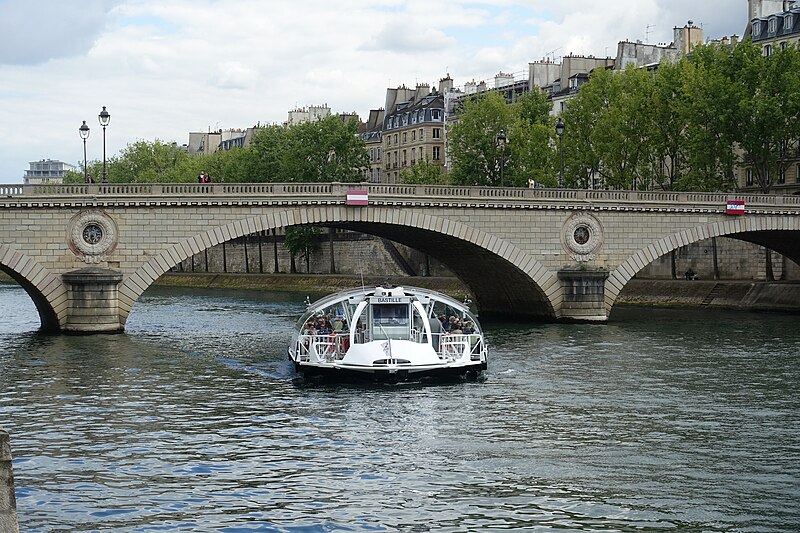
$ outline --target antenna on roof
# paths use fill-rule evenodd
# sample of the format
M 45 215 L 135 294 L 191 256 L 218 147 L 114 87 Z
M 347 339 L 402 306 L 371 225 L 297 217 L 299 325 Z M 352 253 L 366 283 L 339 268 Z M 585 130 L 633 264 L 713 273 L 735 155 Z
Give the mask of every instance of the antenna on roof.
M 559 47 L 546 53 L 545 57 L 550 57 L 553 63 L 554 61 L 555 63 L 555 53 L 562 49 L 562 47 Z
M 657 26 L 653 24 L 650 24 L 646 26 L 645 38 L 645 42 L 648 43 L 650 42 L 650 38 L 651 28 L 655 28 Z M 691 22 L 690 20 L 690 24 L 691 26 Z

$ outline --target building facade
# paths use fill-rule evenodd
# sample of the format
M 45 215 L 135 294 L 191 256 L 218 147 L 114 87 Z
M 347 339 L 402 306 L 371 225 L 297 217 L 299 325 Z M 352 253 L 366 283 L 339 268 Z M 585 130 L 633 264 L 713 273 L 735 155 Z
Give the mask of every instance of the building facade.
M 331 110 L 326 103 L 322 105 L 312 105 L 301 108 L 297 108 L 288 112 L 288 117 L 285 125 L 290 126 L 322 119 L 331 115 Z
M 371 110 L 367 122 L 362 124 L 359 130 L 359 134 L 365 144 L 365 147 L 369 155 L 369 168 L 365 170 L 364 177 L 366 181 L 377 183 L 384 182 L 383 153 L 383 127 L 385 112 L 383 108 Z
M 25 171 L 23 179 L 25 185 L 50 184 L 62 184 L 67 171 L 76 171 L 75 166 L 57 160 L 45 159 L 38 161 L 29 163 L 29 169 Z
M 800 40 L 800 6 L 793 1 L 758 1 L 750 0 L 750 7 L 751 18 L 746 32 L 751 38 L 754 44 L 760 46 L 765 56 L 769 56 L 779 49 L 784 49 L 791 45 L 796 45 Z
M 445 160 L 445 99 L 441 91 L 431 89 L 428 84 L 418 84 L 414 90 L 404 86 L 387 90 L 382 136 L 382 160 L 384 172 L 383 181 L 390 183 L 399 183 L 402 170 L 419 163 L 426 162 L 444 168 Z

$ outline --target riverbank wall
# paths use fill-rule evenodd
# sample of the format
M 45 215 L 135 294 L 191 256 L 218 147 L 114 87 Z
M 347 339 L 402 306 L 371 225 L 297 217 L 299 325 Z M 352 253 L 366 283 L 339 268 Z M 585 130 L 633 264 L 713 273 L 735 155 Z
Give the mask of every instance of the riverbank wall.
M 800 282 L 794 281 L 698 280 L 631 279 L 617 299 L 618 304 L 664 307 L 718 308 L 757 311 L 800 312 Z M 154 282 L 155 286 L 205 289 L 295 292 L 314 297 L 364 285 L 372 287 L 383 284 L 418 286 L 438 291 L 458 299 L 473 298 L 464 284 L 454 277 L 367 276 L 318 274 L 257 274 L 187 273 L 169 272 Z M 13 282 L 10 277 L 0 273 L 0 282 Z
M 154 284 L 158 286 L 211 289 L 250 290 L 307 293 L 312 295 L 329 294 L 346 289 L 364 286 L 373 287 L 387 283 L 398 286 L 407 285 L 425 288 L 438 291 L 458 299 L 471 296 L 466 287 L 457 277 L 412 277 L 399 275 L 381 276 L 364 276 L 340 274 L 246 274 L 192 273 L 182 273 L 170 272 L 161 276 Z
M 617 303 L 648 306 L 734 309 L 752 311 L 791 312 L 795 313 L 800 312 L 800 282 L 767 282 L 761 281 L 663 280 L 632 279 L 621 292 Z
M 788 282 L 687 280 L 632 279 L 620 294 L 617 304 L 668 307 L 718 308 L 758 311 L 800 312 L 800 282 Z M 262 275 L 234 274 L 206 274 L 168 273 L 157 280 L 156 285 L 218 289 L 230 289 L 257 290 L 318 294 L 331 293 L 348 288 L 361 286 L 362 278 L 358 276 L 341 275 L 267 274 Z M 369 276 L 362 279 L 365 286 L 375 286 L 386 282 L 396 285 L 409 285 L 433 289 L 459 299 L 472 296 L 456 277 L 416 277 L 394 276 L 385 277 Z

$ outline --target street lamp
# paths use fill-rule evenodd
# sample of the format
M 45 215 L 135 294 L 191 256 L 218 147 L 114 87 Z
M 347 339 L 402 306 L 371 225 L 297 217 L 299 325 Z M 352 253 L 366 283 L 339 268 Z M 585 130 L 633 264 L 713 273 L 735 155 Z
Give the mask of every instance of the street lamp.
M 502 128 L 496 136 L 496 145 L 500 147 L 501 151 L 500 172 L 500 187 L 504 186 L 503 172 L 504 168 L 504 154 L 505 150 L 508 140 L 506 134 Z
M 78 131 L 80 136 L 83 140 L 84 152 L 84 175 L 85 183 L 89 183 L 88 170 L 87 166 L 86 145 L 86 141 L 90 133 L 90 129 L 84 120 Z
M 103 166 L 102 183 L 107 183 L 106 155 L 106 128 L 110 121 L 111 115 L 107 111 L 105 106 L 103 106 L 101 111 L 98 116 L 99 122 L 103 129 Z
M 560 167 L 558 185 L 559 188 L 563 186 L 563 155 L 562 140 L 565 126 L 560 116 L 555 127 L 557 136 L 559 140 L 559 147 Z

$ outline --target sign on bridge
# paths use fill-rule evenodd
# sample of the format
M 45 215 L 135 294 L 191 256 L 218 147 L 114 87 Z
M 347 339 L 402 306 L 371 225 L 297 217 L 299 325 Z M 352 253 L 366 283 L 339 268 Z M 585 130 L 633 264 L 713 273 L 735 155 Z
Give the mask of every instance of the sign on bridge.
M 745 212 L 745 202 L 741 200 L 727 200 L 726 213 L 729 215 L 743 215 Z

